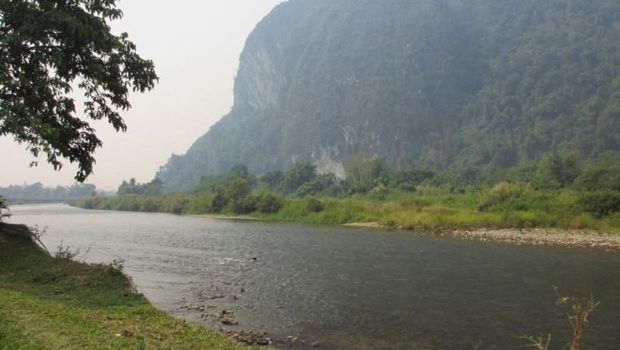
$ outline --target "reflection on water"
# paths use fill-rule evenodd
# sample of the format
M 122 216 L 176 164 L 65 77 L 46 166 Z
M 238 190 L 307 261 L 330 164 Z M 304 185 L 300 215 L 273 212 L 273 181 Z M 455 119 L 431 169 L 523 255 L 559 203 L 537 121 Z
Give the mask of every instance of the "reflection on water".
M 240 324 L 226 329 L 265 330 L 284 347 L 295 347 L 285 340 L 290 335 L 327 349 L 523 349 L 520 336 L 553 333 L 555 346 L 561 348 L 568 337 L 569 327 L 562 310 L 555 307 L 552 286 L 557 285 L 564 294 L 593 294 L 602 302 L 591 318 L 591 326 L 584 349 L 619 349 L 620 342 L 620 255 L 591 250 L 538 247 L 524 247 L 424 237 L 403 233 L 340 227 L 225 221 L 157 214 L 87 211 L 60 205 L 14 206 L 12 222 L 47 228 L 43 240 L 52 252 L 61 242 L 83 252 L 82 260 L 110 263 L 114 259 L 125 259 L 125 271 L 133 277 L 139 289 L 159 308 L 186 319 L 219 328 L 222 321 L 212 315 L 231 310 Z M 182 307 L 188 303 L 198 307 L 188 310 Z

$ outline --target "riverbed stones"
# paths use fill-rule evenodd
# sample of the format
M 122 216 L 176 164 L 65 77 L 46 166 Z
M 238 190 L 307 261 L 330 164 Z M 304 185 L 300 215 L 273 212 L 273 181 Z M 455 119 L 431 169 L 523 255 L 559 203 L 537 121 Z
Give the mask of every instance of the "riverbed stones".
M 266 332 L 256 331 L 251 330 L 249 331 L 240 331 L 240 332 L 229 330 L 221 330 L 221 334 L 228 338 L 232 339 L 251 345 L 268 346 L 273 344 L 273 341 L 268 337 Z

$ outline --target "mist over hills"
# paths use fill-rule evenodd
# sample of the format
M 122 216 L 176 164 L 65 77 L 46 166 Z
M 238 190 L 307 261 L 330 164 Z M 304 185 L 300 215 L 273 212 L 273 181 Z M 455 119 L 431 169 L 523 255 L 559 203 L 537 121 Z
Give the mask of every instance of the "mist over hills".
M 362 154 L 383 156 L 389 166 L 399 169 L 419 167 L 492 171 L 533 161 L 547 151 L 557 151 L 592 157 L 607 151 L 617 152 L 620 148 L 620 2 L 613 0 L 505 0 L 291 0 L 278 6 L 258 25 L 246 42 L 235 83 L 234 107 L 182 156 L 173 156 L 157 175 L 169 189 L 191 188 L 201 177 L 220 174 L 243 162 L 255 173 L 284 168 L 297 160 L 313 160 L 321 171 L 342 174 L 342 162 L 352 155 Z

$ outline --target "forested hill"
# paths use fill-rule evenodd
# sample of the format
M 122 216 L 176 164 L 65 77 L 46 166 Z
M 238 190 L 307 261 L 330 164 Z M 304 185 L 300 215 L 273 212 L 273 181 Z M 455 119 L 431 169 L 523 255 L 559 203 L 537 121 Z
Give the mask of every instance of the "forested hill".
M 380 155 L 394 168 L 428 167 L 435 168 L 494 170 L 535 160 L 543 153 L 552 150 L 590 157 L 605 151 L 618 151 L 620 147 L 620 1 L 616 0 L 315 0 L 291 0 L 278 6 L 256 28 L 247 40 L 236 79 L 234 107 L 182 156 L 173 156 L 157 175 L 169 189 L 189 187 L 202 177 L 225 172 L 238 163 L 245 163 L 256 173 L 285 168 L 296 160 L 314 160 L 322 171 L 341 172 L 342 162 L 353 154 Z

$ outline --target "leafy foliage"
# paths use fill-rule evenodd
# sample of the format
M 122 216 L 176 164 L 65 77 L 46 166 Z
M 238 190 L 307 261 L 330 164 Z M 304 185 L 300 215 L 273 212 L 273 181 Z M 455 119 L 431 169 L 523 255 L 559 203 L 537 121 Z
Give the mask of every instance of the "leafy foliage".
M 351 192 L 358 193 L 366 193 L 376 186 L 386 183 L 387 170 L 385 168 L 383 159 L 374 157 L 369 157 L 362 155 L 354 155 L 347 160 L 344 165 L 347 186 Z
M 140 57 L 136 52 L 136 46 L 130 41 L 126 33 L 115 35 L 111 33 L 108 22 L 122 17 L 122 11 L 116 7 L 116 0 L 31 1 L 17 0 L 0 2 L 0 135 L 12 135 L 19 143 L 26 143 L 34 157 L 45 154 L 48 162 L 58 169 L 62 166 L 62 157 L 78 164 L 77 181 L 82 182 L 92 173 L 95 160 L 93 154 L 102 143 L 89 123 L 76 115 L 77 106 L 71 92 L 77 87 L 85 96 L 84 111 L 87 117 L 94 120 L 107 120 L 116 131 L 125 131 L 126 125 L 119 111 L 130 109 L 128 95 L 132 90 L 142 92 L 152 89 L 157 78 L 153 63 Z
M 154 178 L 151 182 L 142 184 L 135 182 L 137 181 L 133 178 L 128 182 L 124 180 L 118 189 L 117 194 L 120 195 L 136 194 L 139 195 L 157 195 L 162 193 L 163 185 L 160 179 Z
M 310 197 L 306 199 L 306 210 L 310 212 L 315 213 L 323 211 L 325 209 L 325 205 L 318 199 L 316 198 Z
M 83 207 L 106 209 L 200 214 L 209 213 L 246 214 L 276 220 L 338 224 L 356 222 L 377 222 L 389 227 L 406 228 L 422 227 L 439 228 L 453 227 L 464 228 L 478 227 L 521 228 L 539 227 L 620 231 L 620 193 L 612 188 L 615 180 L 620 177 L 619 159 L 607 154 L 593 160 L 584 160 L 579 157 L 554 153 L 544 154 L 541 159 L 528 164 L 493 173 L 472 175 L 468 172 L 434 172 L 422 169 L 396 171 L 384 166 L 380 159 L 355 157 L 346 173 L 352 177 L 341 179 L 330 173 L 318 174 L 314 165 L 308 162 L 298 162 L 283 172 L 270 172 L 268 176 L 256 177 L 244 167 L 236 166 L 228 172 L 213 178 L 205 177 L 194 191 L 157 196 L 135 195 L 104 199 L 93 198 L 77 204 Z M 607 176 L 591 176 L 601 172 Z
M 598 191 L 600 192 L 587 193 L 580 198 L 580 203 L 586 212 L 590 213 L 596 217 L 601 218 L 611 214 L 620 212 L 620 192 L 616 191 Z
M 283 201 L 278 197 L 269 191 L 268 190 L 264 190 L 258 192 L 255 197 L 256 210 L 261 213 L 266 214 L 270 214 L 277 213 L 283 206 Z
M 283 181 L 282 185 L 286 192 L 290 193 L 294 193 L 304 185 L 308 183 L 317 176 L 316 166 L 310 162 L 306 161 L 301 162 L 296 163 L 284 173 Z

